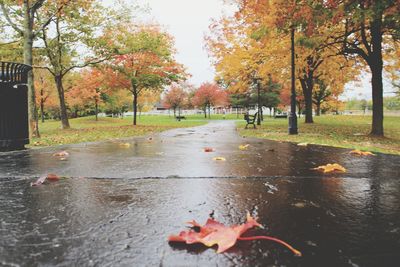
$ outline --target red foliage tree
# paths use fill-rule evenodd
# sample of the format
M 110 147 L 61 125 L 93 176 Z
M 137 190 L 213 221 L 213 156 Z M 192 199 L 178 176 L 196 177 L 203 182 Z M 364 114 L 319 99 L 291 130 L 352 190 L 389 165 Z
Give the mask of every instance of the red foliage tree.
M 208 110 L 208 116 L 210 119 L 210 112 L 211 106 L 221 105 L 224 106 L 228 104 L 229 102 L 228 96 L 227 92 L 221 89 L 218 85 L 210 83 L 203 83 L 195 93 L 195 94 L 192 101 L 195 106 L 200 107 L 204 110 L 205 119 L 207 116 L 207 108 Z
M 166 94 L 163 101 L 164 105 L 168 108 L 172 108 L 174 112 L 174 117 L 176 117 L 176 110 L 179 109 L 187 103 L 188 95 L 184 90 L 184 89 L 179 86 L 175 84 L 174 84 Z

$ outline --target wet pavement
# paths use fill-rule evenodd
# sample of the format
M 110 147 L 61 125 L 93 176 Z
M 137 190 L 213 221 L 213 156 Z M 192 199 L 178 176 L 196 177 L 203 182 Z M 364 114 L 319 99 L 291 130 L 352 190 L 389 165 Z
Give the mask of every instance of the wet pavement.
M 293 144 L 238 137 L 232 121 L 216 121 L 204 126 L 187 129 L 175 129 L 155 136 L 105 142 L 91 143 L 7 153 L 0 153 L 0 266 L 254 266 L 400 266 L 400 156 L 380 154 L 366 157 L 350 155 L 349 150 L 310 145 L 303 147 Z M 216 254 L 214 248 L 208 249 L 201 246 L 171 245 L 166 241 L 168 236 L 184 229 L 184 222 L 194 219 L 203 224 L 213 210 L 215 219 L 227 224 L 243 223 L 247 209 L 257 216 L 266 229 L 249 231 L 249 234 L 267 234 L 281 238 L 303 252 L 303 257 L 294 257 L 291 252 L 278 244 L 265 241 L 241 241 L 225 254 Z M 56 173 L 69 178 L 37 187 L 30 187 L 30 183 L 45 173 Z M 338 163 L 347 168 L 347 173 L 323 174 L 310 169 L 328 163 Z M 71 154 L 66 161 L 53 157 L 53 153 L 65 149 Z M 251 144 L 244 152 L 238 149 L 239 144 Z M 203 147 L 213 147 L 215 152 L 205 153 Z M 227 161 L 213 161 L 216 156 L 224 157 Z

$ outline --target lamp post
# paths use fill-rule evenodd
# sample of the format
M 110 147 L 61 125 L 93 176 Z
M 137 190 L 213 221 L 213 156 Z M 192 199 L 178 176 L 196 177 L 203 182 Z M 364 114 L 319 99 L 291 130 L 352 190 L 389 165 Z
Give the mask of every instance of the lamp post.
M 294 37 L 295 29 L 293 25 L 291 28 L 291 107 L 289 115 L 289 126 L 288 130 L 290 135 L 294 135 L 298 134 L 297 120 L 296 109 L 296 102 L 295 81 L 295 56 Z
M 257 121 L 257 125 L 261 125 L 261 111 L 262 113 L 261 106 L 261 97 L 260 95 L 261 87 L 260 80 L 262 79 L 257 76 L 256 75 L 253 79 L 254 82 L 256 86 L 257 90 L 257 102 L 258 110 Z

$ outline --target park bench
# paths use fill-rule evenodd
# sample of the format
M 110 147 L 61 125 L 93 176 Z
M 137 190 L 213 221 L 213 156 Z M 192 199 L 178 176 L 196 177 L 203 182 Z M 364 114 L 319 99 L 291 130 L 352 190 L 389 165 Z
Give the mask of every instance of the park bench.
M 244 119 L 247 123 L 245 127 L 246 130 L 248 126 L 249 125 L 253 125 L 254 129 L 256 128 L 255 123 L 256 120 L 258 115 L 258 112 L 257 112 L 253 115 L 245 114 L 244 117 Z
M 176 120 L 180 121 L 182 119 L 186 119 L 186 117 L 184 116 L 176 116 Z
M 283 113 L 284 114 L 277 114 L 273 117 L 276 118 L 287 118 L 287 114 Z

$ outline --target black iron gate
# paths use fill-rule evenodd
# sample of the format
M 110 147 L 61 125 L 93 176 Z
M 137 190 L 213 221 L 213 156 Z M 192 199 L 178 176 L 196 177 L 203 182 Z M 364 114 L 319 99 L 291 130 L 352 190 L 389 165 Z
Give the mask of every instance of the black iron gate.
M 29 144 L 28 113 L 27 80 L 27 75 L 31 68 L 30 66 L 22 64 L 7 62 L 0 62 L 0 151 L 23 149 L 25 144 Z

